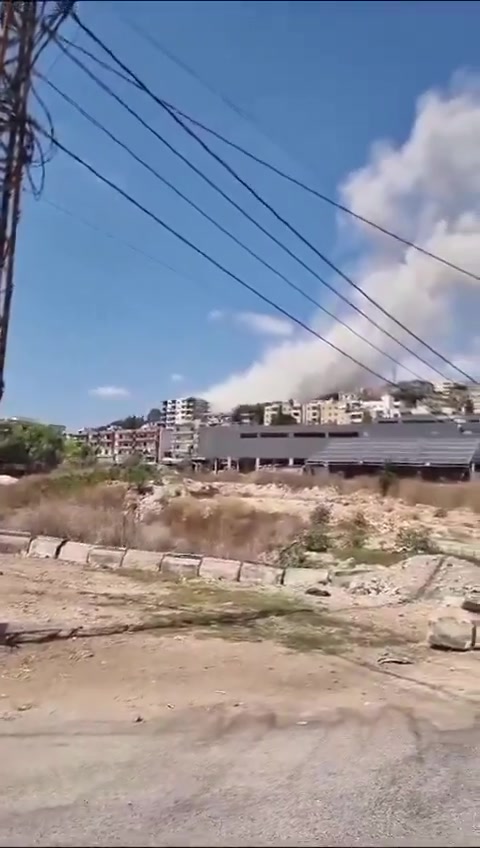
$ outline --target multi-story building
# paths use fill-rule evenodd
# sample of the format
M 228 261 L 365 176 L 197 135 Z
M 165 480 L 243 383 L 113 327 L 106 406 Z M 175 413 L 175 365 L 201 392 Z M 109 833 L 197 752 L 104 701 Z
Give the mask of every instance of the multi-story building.
M 313 400 L 302 404 L 302 410 L 301 423 L 308 425 L 313 424 L 321 424 L 321 407 L 322 401 L 318 400 Z
M 320 414 L 321 418 L 320 423 L 325 424 L 347 424 L 352 422 L 351 414 L 345 401 L 332 400 L 320 401 Z
M 169 454 L 171 458 L 179 461 L 183 460 L 187 460 L 198 456 L 199 448 L 199 434 L 201 429 L 205 429 L 205 425 L 198 421 L 187 422 L 175 425 L 169 433 L 170 437 L 170 441 Z
M 204 420 L 208 414 L 210 409 L 209 403 L 204 399 L 190 396 L 182 398 L 174 398 L 163 400 L 160 406 L 160 410 L 161 414 L 160 423 L 169 429 L 175 426 L 196 420 Z
M 302 417 L 302 406 L 299 402 L 292 400 L 286 401 L 279 401 L 266 404 L 264 408 L 264 424 L 268 426 L 278 418 L 282 416 L 288 416 L 298 423 L 301 423 Z
M 74 434 L 74 438 L 87 442 L 95 451 L 98 458 L 108 460 L 115 463 L 120 462 L 131 456 L 140 456 L 145 462 L 158 463 L 170 445 L 170 433 L 157 425 L 145 425 L 137 429 L 130 429 L 113 427 L 84 430 Z
M 480 384 L 478 383 L 468 384 L 468 396 L 472 403 L 473 409 L 474 414 L 480 414 Z

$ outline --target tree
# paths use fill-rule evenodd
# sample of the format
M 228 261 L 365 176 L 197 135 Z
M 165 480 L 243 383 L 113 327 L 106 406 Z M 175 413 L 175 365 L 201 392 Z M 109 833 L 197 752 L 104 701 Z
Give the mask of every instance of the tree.
M 146 418 L 147 423 L 151 424 L 161 422 L 162 414 L 159 408 L 152 408 L 149 412 Z
M 64 456 L 64 437 L 59 428 L 34 422 L 26 422 L 8 421 L 3 423 L 0 434 L 0 464 L 22 466 L 28 471 L 50 470 L 57 466 Z
M 296 419 L 290 414 L 280 411 L 272 417 L 271 424 L 272 426 L 276 426 L 293 424 L 297 423 Z
M 467 398 L 464 404 L 464 413 L 469 415 L 474 413 L 474 406 L 473 402 L 471 398 Z
M 95 451 L 91 445 L 87 442 L 72 438 L 66 438 L 64 446 L 64 459 L 68 462 L 74 465 L 87 465 L 94 462 L 96 456 Z
M 145 424 L 145 420 L 143 416 L 130 415 L 122 419 L 117 420 L 112 422 L 109 426 L 118 427 L 125 429 L 138 429 Z
M 241 423 L 247 415 L 252 421 L 252 423 L 263 424 L 264 420 L 264 404 L 241 404 L 234 409 L 232 413 L 232 421 L 235 423 Z

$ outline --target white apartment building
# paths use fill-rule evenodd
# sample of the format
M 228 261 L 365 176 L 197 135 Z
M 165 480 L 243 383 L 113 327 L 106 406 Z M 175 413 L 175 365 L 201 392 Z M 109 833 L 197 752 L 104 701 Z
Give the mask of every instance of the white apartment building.
M 270 426 L 278 415 L 289 415 L 298 423 L 302 423 L 302 406 L 299 402 L 292 400 L 286 401 L 279 401 L 266 404 L 264 410 L 264 424 Z
M 160 408 L 161 416 L 160 423 L 164 425 L 168 430 L 174 427 L 174 426 L 205 419 L 209 412 L 210 406 L 208 402 L 204 399 L 190 396 L 191 397 L 165 399 L 161 403 Z
M 352 423 L 352 411 L 348 410 L 346 402 L 333 400 L 328 400 L 320 401 L 320 419 L 319 423 L 324 424 L 347 424 Z
M 302 424 L 321 424 L 321 409 L 322 401 L 318 400 L 313 400 L 302 404 Z
M 368 412 L 373 420 L 384 419 L 400 418 L 402 413 L 403 405 L 401 401 L 396 399 L 391 394 L 385 394 L 378 400 L 370 400 L 362 401 L 362 407 L 364 411 Z
M 468 389 L 468 395 L 472 402 L 473 406 L 473 412 L 476 414 L 480 414 L 480 383 L 475 383 L 473 384 L 469 384 Z

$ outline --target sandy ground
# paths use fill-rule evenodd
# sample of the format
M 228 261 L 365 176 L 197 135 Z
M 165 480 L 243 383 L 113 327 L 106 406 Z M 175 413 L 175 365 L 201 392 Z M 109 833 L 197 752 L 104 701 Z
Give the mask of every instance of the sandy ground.
M 429 603 L 403 607 L 355 608 L 342 612 L 343 624 L 308 613 L 309 638 L 292 639 L 306 624 L 295 617 L 286 642 L 283 619 L 271 630 L 259 630 L 257 625 L 134 633 L 0 649 L 0 794 L 0 846 L 99 846 L 408 845 L 480 845 L 478 813 L 480 676 L 480 652 L 441 655 L 427 650 L 421 642 Z M 203 603 L 204 595 L 181 593 L 153 578 L 90 570 L 63 563 L 1 557 L 2 619 L 80 622 L 137 620 L 163 605 Z M 319 631 L 337 628 L 343 638 L 337 643 L 310 640 L 317 622 Z M 253 598 L 234 587 L 207 596 L 229 605 L 232 592 L 251 606 Z M 378 665 L 384 651 L 409 657 L 409 665 Z M 258 592 L 260 606 L 273 598 Z M 369 639 L 357 641 L 357 635 L 368 631 Z

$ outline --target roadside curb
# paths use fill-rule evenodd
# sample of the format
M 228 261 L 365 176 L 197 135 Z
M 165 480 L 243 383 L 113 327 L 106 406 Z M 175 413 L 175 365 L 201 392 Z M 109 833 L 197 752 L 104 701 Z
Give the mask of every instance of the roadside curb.
M 190 611 L 182 610 L 156 614 L 154 617 L 143 622 L 136 622 L 125 624 L 121 622 L 101 625 L 94 624 L 88 625 L 69 626 L 61 623 L 44 625 L 20 624 L 0 622 L 0 644 L 12 648 L 22 644 L 39 644 L 59 640 L 90 638 L 167 629 L 175 629 L 193 626 L 208 626 L 220 624 L 244 624 L 274 616 L 289 616 L 293 611 L 285 610 L 262 610 L 225 609 L 218 611 Z
M 167 551 L 161 552 L 130 548 L 107 547 L 47 536 L 35 536 L 27 532 L 0 528 L 0 553 L 20 555 L 33 558 L 53 559 L 101 569 L 122 571 L 128 569 L 154 572 L 164 579 L 179 580 L 201 578 L 205 580 L 222 581 L 244 585 L 285 586 L 292 588 L 303 583 L 309 586 L 324 583 L 325 567 L 282 567 L 264 563 L 191 554 L 181 554 Z M 472 547 L 446 540 L 440 547 L 440 553 L 480 557 L 480 551 Z
M 160 576 L 170 580 L 179 580 L 195 578 L 255 585 L 283 585 L 286 572 L 291 570 L 263 563 L 190 554 L 179 554 L 172 552 L 160 552 L 129 548 L 104 547 L 59 538 L 43 536 L 34 536 L 25 532 L 5 530 L 0 528 L 0 553 L 14 553 L 33 558 L 53 559 L 102 569 L 113 570 L 131 569 L 158 572 Z

